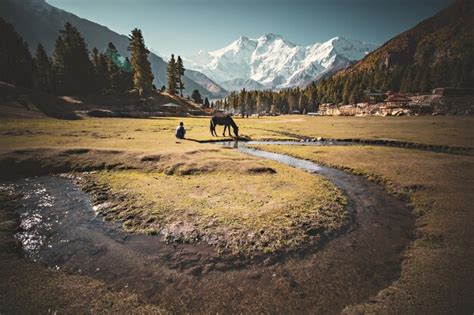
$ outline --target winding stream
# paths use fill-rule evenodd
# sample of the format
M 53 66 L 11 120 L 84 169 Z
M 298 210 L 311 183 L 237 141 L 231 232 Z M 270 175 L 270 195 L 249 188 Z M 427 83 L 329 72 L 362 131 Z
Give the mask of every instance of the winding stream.
M 355 214 L 355 222 L 348 231 L 313 251 L 290 255 L 270 264 L 260 263 L 250 264 L 242 268 L 228 268 L 216 258 L 210 246 L 202 245 L 165 244 L 158 236 L 130 235 L 122 232 L 118 224 L 105 221 L 95 215 L 89 196 L 78 188 L 71 180 L 55 176 L 48 176 L 26 179 L 3 185 L 3 189 L 15 190 L 24 194 L 18 211 L 21 217 L 22 231 L 16 236 L 22 242 L 26 255 L 32 259 L 68 273 L 85 275 L 100 279 L 116 289 L 125 288 L 140 295 L 141 299 L 149 303 L 156 303 L 172 312 L 214 313 L 218 312 L 301 313 L 338 313 L 347 305 L 363 302 L 398 278 L 401 252 L 411 241 L 414 228 L 414 221 L 405 205 L 400 201 L 386 193 L 382 187 L 358 176 L 285 155 L 256 150 L 240 144 L 239 150 L 246 154 L 268 159 L 324 176 L 344 191 L 348 198 L 350 210 Z

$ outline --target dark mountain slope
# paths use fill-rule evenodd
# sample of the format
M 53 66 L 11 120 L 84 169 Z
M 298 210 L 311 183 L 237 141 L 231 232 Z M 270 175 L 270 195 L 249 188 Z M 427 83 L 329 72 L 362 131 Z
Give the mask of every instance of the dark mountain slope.
M 127 49 L 129 41 L 127 36 L 118 34 L 106 27 L 79 17 L 70 13 L 56 8 L 50 5 L 44 0 L 0 0 L 0 16 L 9 22 L 13 24 L 16 30 L 24 39 L 28 43 L 31 50 L 34 50 L 40 41 L 49 55 L 53 52 L 56 38 L 66 22 L 69 22 L 78 28 L 84 38 L 90 50 L 95 47 L 102 51 L 106 48 L 108 43 L 112 41 L 121 54 L 125 56 L 130 56 Z M 154 82 L 158 88 L 166 84 L 166 63 L 157 55 L 150 53 L 149 57 L 155 78 Z M 202 95 L 206 96 L 215 97 L 214 93 L 185 76 L 184 80 L 185 88 L 185 93 L 191 94 L 192 90 L 199 89 Z
M 450 6 L 412 28 L 396 36 L 355 64 L 337 73 L 330 78 L 311 84 L 309 88 L 316 89 L 322 103 L 330 102 L 335 103 L 353 104 L 364 100 L 364 89 L 374 89 L 384 91 L 392 90 L 410 93 L 430 93 L 434 88 L 445 87 L 464 88 L 455 93 L 471 93 L 469 88 L 474 88 L 474 18 L 474 0 L 458 0 Z
M 414 64 L 422 65 L 427 63 L 434 65 L 438 63 L 452 60 L 473 58 L 474 28 L 474 1 L 470 0 L 460 0 L 432 17 L 427 19 L 409 30 L 400 34 L 387 42 L 381 47 L 373 52 L 350 68 L 349 71 L 379 68 L 386 66 L 403 65 L 407 66 Z
M 411 29 L 395 37 L 351 67 L 338 73 L 335 78 L 342 76 L 354 80 L 366 81 L 365 88 L 369 87 L 399 90 L 406 92 L 428 92 L 435 87 L 457 87 L 472 88 L 474 84 L 474 0 L 458 0 L 449 7 L 443 10 L 434 16 L 420 23 Z

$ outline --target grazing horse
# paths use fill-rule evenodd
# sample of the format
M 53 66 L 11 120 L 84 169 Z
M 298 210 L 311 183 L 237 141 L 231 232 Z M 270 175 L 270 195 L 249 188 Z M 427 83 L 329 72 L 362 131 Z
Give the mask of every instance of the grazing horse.
M 210 130 L 212 135 L 214 136 L 218 136 L 216 132 L 216 126 L 219 125 L 224 125 L 224 129 L 223 136 L 225 136 L 226 129 L 228 128 L 229 134 L 229 136 L 233 136 L 231 134 L 231 128 L 232 126 L 233 130 L 234 133 L 237 138 L 239 137 L 238 132 L 239 128 L 231 117 L 230 115 L 220 116 L 215 115 L 211 118 L 210 123 Z

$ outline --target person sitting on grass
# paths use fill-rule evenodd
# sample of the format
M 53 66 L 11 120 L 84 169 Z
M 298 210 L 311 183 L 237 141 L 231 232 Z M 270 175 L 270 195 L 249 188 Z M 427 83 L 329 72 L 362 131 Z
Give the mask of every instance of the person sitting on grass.
M 180 139 L 184 139 L 186 131 L 184 127 L 183 121 L 182 123 L 181 121 L 179 125 L 176 129 L 176 133 L 175 134 L 176 138 Z

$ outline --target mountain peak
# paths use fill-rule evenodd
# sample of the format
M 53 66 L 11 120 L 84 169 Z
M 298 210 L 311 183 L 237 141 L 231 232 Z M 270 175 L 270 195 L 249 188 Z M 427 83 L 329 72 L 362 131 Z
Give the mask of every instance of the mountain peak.
M 238 42 L 242 42 L 244 43 L 250 41 L 250 39 L 248 37 L 244 36 L 240 36 L 237 41 Z
M 257 40 L 268 41 L 269 41 L 277 39 L 280 39 L 284 38 L 280 35 L 272 33 L 268 33 L 263 35 Z
M 332 38 L 327 42 L 334 43 L 349 42 L 351 41 L 345 38 L 340 36 L 337 36 Z

